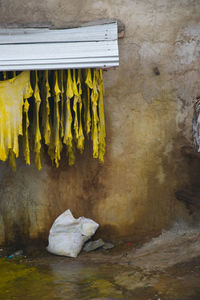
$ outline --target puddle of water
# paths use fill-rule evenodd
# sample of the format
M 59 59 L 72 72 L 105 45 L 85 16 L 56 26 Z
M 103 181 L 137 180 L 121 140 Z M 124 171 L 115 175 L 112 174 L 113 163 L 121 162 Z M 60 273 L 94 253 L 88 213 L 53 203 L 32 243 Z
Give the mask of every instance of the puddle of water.
M 113 276 L 116 272 L 120 272 L 119 267 L 108 266 L 100 266 L 96 265 L 88 266 L 82 263 L 70 262 L 65 263 L 61 262 L 41 265 L 37 267 L 19 263 L 13 260 L 11 261 L 0 258 L 0 299 L 6 300 L 17 299 L 23 300 L 32 299 L 36 299 L 41 300 L 46 299 L 50 300 L 51 299 L 89 299 L 111 297 L 115 299 L 127 299 L 128 293 L 124 292 L 124 289 L 119 287 L 118 285 L 113 282 Z
M 14 259 L 11 260 L 0 258 L 0 300 L 10 300 L 14 299 L 27 300 L 31 299 L 46 300 L 52 300 L 56 299 L 65 300 L 88 300 L 112 299 L 135 300 L 200 300 L 200 265 L 199 261 L 189 264 L 174 267 L 165 271 L 151 271 L 139 268 L 122 266 L 117 264 L 105 263 L 87 263 L 80 260 L 76 260 L 65 258 L 60 258 L 53 256 L 28 260 L 18 261 Z

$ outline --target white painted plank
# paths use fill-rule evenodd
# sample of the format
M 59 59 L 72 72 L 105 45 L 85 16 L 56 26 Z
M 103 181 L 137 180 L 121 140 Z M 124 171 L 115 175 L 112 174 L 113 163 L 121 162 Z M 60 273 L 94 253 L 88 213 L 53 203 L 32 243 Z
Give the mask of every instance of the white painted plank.
M 117 36 L 117 23 L 112 23 L 110 24 L 98 25 L 94 26 L 82 27 L 70 29 L 62 29 L 58 30 L 42 29 L 0 29 L 0 44 L 10 44 L 33 43 L 37 43 L 60 42 L 72 42 L 93 41 L 116 40 Z
M 118 66 L 119 64 L 119 59 L 117 35 L 117 23 L 111 23 L 102 25 L 77 28 L 65 30 L 49 30 L 29 29 L 25 32 L 24 29 L 19 29 L 12 31 L 4 29 L 0 33 L 0 71 L 19 70 L 36 70 L 70 68 L 85 68 L 94 67 L 98 68 Z
M 5 66 L 11 64 L 14 66 L 19 66 L 22 64 L 26 65 L 33 64 L 46 64 L 47 62 L 47 60 L 35 59 L 37 60 L 23 60 L 11 61 L 7 60 L 0 62 L 1 67 L 2 66 Z M 48 63 L 50 64 L 54 64 L 71 63 L 85 63 L 86 61 L 86 59 L 84 58 L 77 58 L 71 59 L 67 58 L 64 58 L 60 59 L 52 59 L 48 60 Z M 102 62 L 102 63 L 107 62 L 118 61 L 118 56 L 110 56 L 106 57 L 93 57 L 87 58 L 87 63 Z
M 17 44 L 13 46 L 9 45 L 0 45 L 0 61 L 9 60 L 43 59 L 64 58 L 94 57 L 107 56 L 118 55 L 117 48 L 117 41 L 108 41 L 106 42 L 95 42 L 69 43 L 65 43 L 31 44 Z
M 30 70 L 49 70 L 68 69 L 73 69 L 92 68 L 103 68 L 101 69 L 107 68 L 105 69 L 110 68 L 117 67 L 119 66 L 119 62 L 117 61 L 115 62 L 104 62 L 106 63 L 98 62 L 90 63 L 86 62 L 82 63 L 75 63 L 63 64 L 65 63 L 59 64 L 41 64 L 37 65 L 37 64 L 24 65 L 20 65 L 20 68 L 14 68 L 14 66 L 8 65 L 9 66 L 4 66 L 6 70 L 7 71 L 11 71 Z

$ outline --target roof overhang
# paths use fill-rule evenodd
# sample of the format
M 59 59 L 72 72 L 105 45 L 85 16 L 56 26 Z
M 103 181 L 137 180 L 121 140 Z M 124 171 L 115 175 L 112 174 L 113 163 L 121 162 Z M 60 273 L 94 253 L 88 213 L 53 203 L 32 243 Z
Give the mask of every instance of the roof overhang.
M 32 29 L 28 28 L 16 29 L 0 29 L 0 71 L 27 70 L 63 69 L 82 68 L 104 68 L 117 67 L 119 64 L 118 41 L 117 22 L 111 22 L 113 23 L 100 25 L 75 28 L 71 29 L 61 29 L 57 30 L 51 29 Z

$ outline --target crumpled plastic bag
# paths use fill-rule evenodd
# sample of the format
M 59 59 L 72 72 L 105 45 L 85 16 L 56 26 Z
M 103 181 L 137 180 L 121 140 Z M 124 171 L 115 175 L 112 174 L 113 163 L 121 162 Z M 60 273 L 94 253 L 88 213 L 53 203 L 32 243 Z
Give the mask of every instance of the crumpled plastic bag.
M 70 210 L 68 209 L 55 220 L 50 230 L 49 239 L 49 244 L 47 249 L 50 253 L 63 256 L 76 257 L 80 252 L 85 242 L 91 238 L 91 237 L 96 231 L 99 226 L 99 224 L 88 218 L 80 217 L 77 219 L 74 218 Z

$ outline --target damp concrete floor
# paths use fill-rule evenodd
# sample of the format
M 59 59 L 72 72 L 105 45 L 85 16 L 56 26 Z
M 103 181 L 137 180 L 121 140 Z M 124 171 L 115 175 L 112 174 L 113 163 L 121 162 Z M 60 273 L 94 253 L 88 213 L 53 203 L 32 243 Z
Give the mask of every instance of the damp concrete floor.
M 92 253 L 89 255 L 82 254 L 78 259 L 74 259 L 50 255 L 46 255 L 35 258 L 27 257 L 23 257 L 12 259 L 0 258 L 0 300 L 10 300 L 14 299 L 23 300 L 35 299 L 42 300 L 51 300 L 58 299 L 62 300 L 75 299 L 89 299 L 111 299 L 156 300 L 200 300 L 200 256 L 187 262 L 177 264 L 168 268 L 159 270 L 158 268 L 149 270 L 149 269 L 133 266 L 128 263 L 120 263 L 112 262 L 112 256 L 109 263 L 108 260 L 109 254 L 106 255 L 106 260 L 99 261 L 98 253 Z
M 28 259 L 16 260 L 0 259 L 0 300 L 6 300 L 17 299 L 21 300 L 36 299 L 40 300 L 69 299 L 97 299 L 109 299 L 162 300 L 168 299 L 179 300 L 200 300 L 200 259 L 196 259 L 186 263 L 180 264 L 162 271 L 156 270 L 149 271 L 138 268 L 109 263 L 82 262 L 65 258 L 57 258 L 53 257 L 42 257 L 36 260 L 26 260 Z
M 61 299 L 59 300 L 104 299 L 161 300 L 200 300 L 200 232 L 199 228 L 193 229 L 174 228 L 167 232 L 163 232 L 160 236 L 142 245 L 136 245 L 132 242 L 118 244 L 113 250 L 99 250 L 88 253 L 83 252 L 76 258 L 61 257 L 48 254 L 45 249 L 41 250 L 35 248 L 25 249 L 24 256 L 11 259 L 6 258 L 8 254 L 4 248 L 0 253 L 0 300 L 10 300 L 14 299 L 25 300 L 33 299 L 42 300 L 48 300 Z

